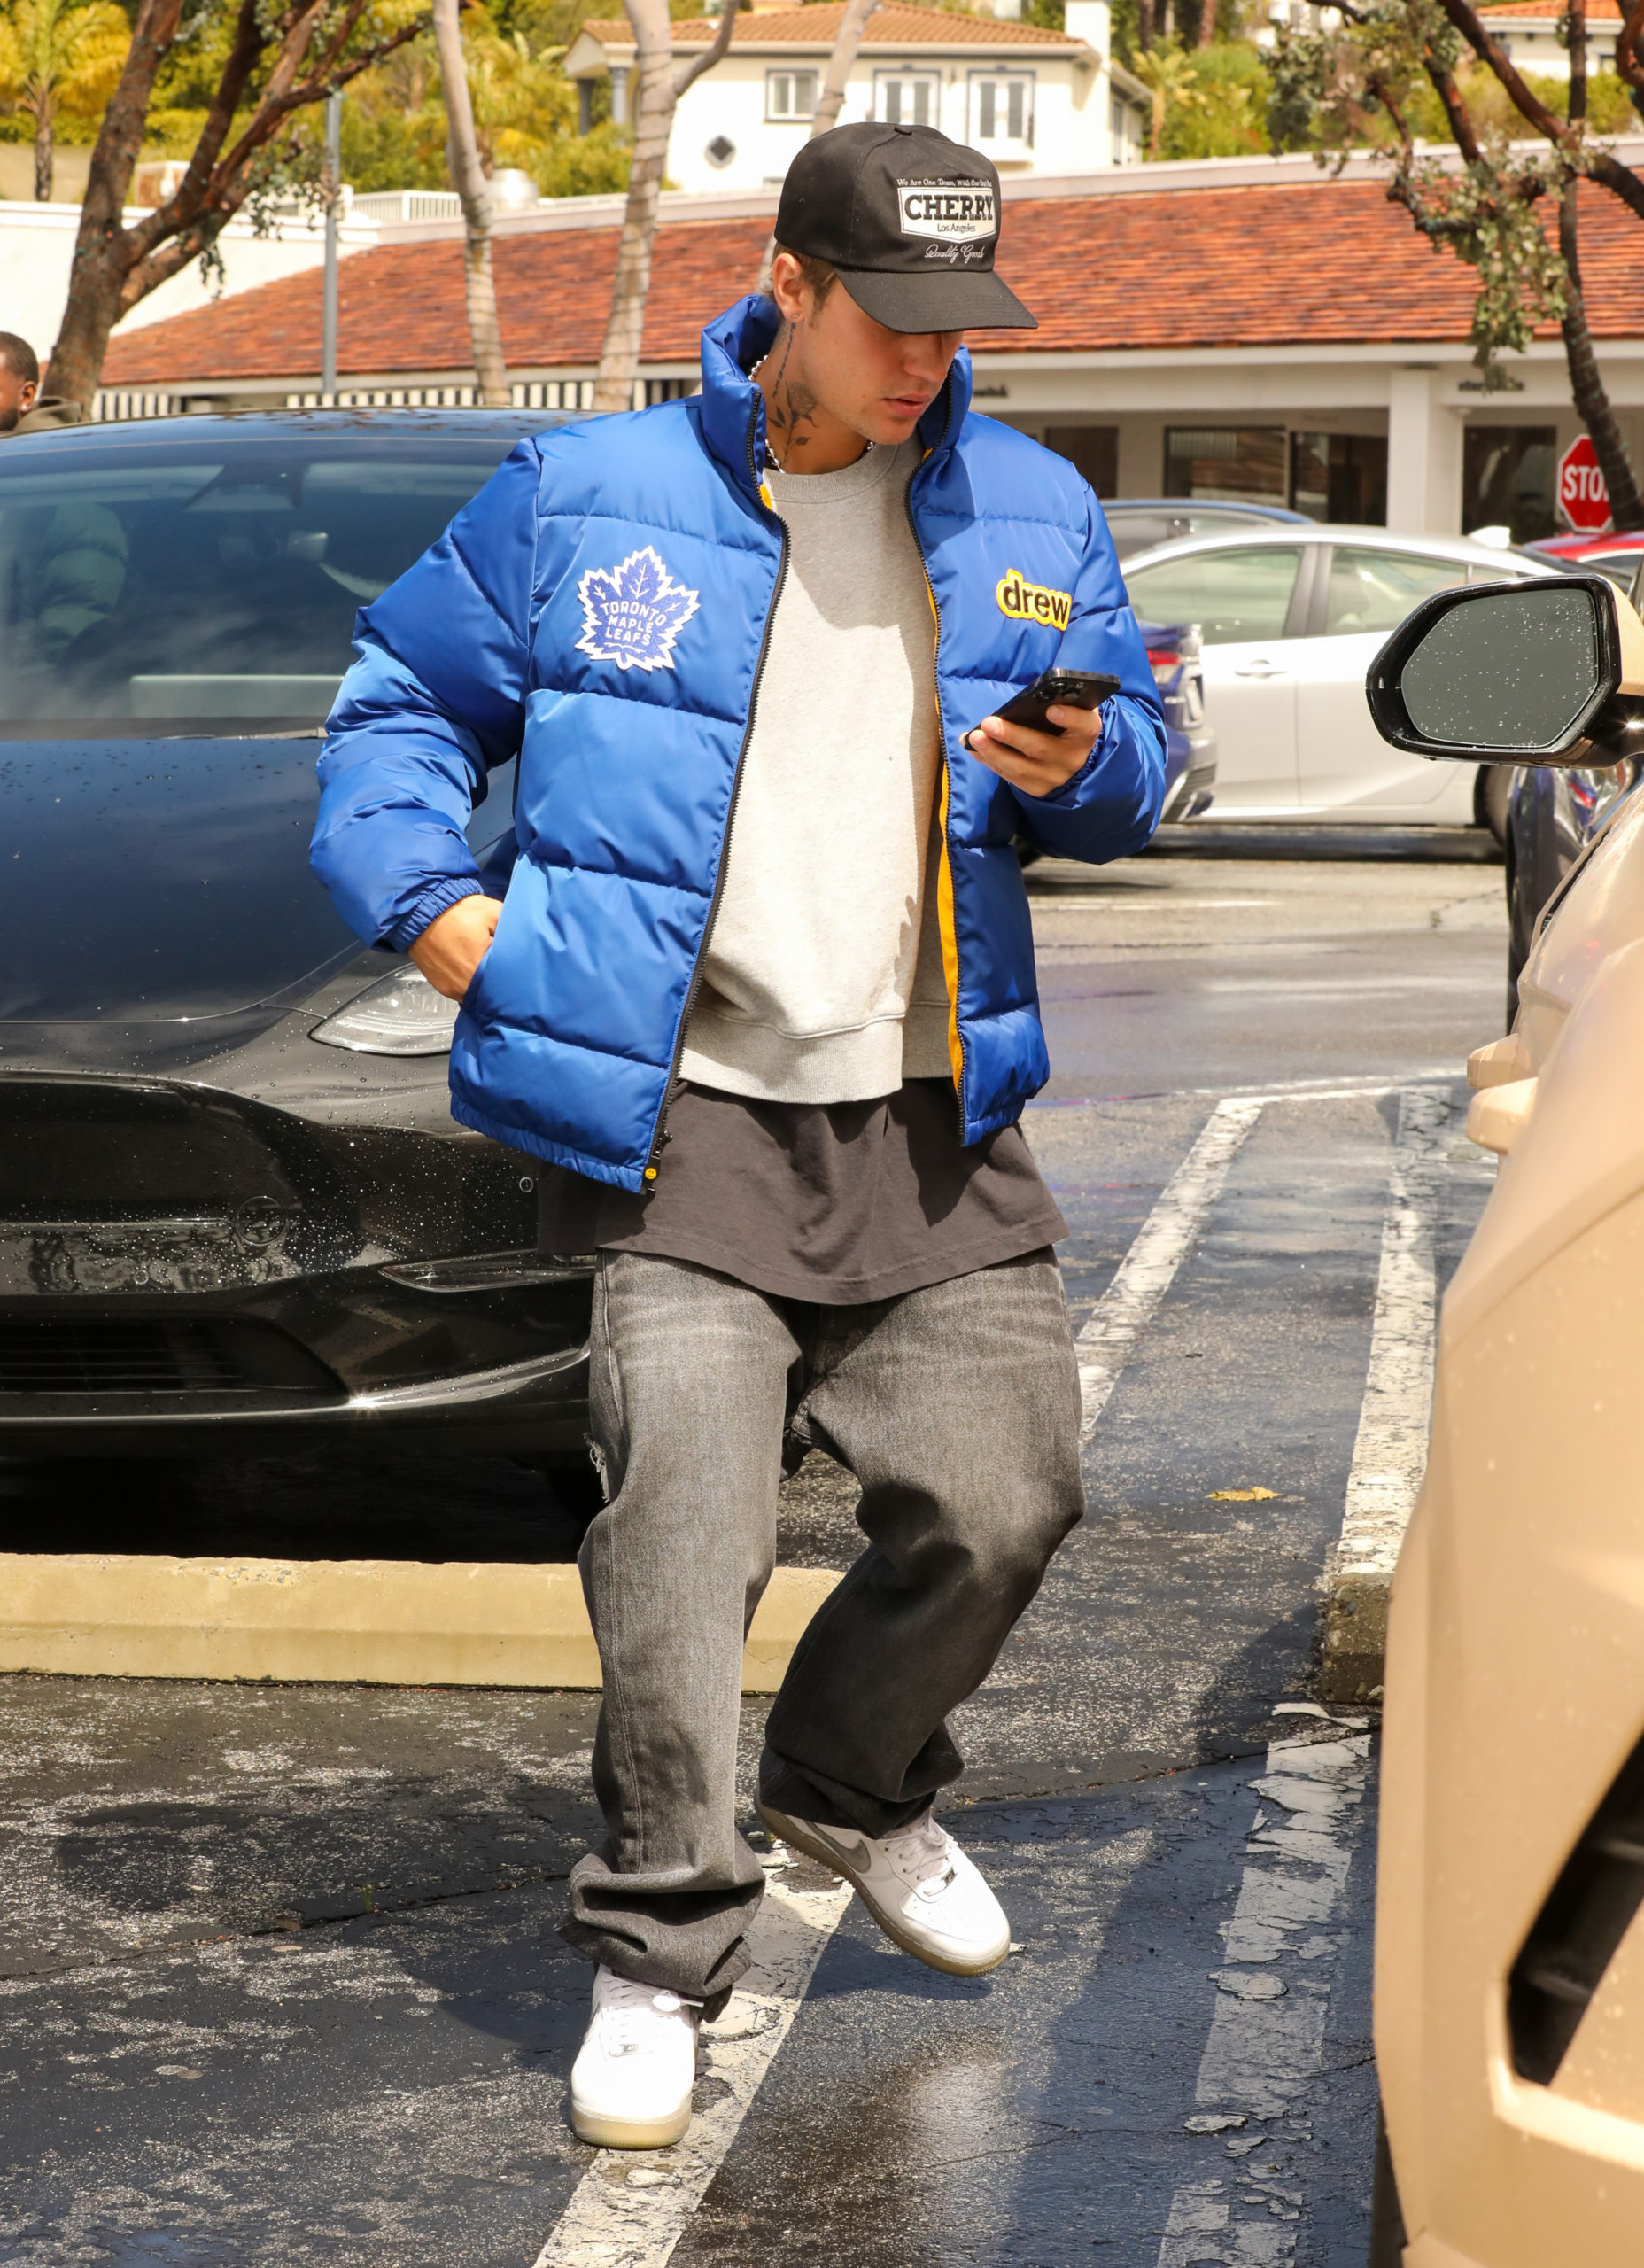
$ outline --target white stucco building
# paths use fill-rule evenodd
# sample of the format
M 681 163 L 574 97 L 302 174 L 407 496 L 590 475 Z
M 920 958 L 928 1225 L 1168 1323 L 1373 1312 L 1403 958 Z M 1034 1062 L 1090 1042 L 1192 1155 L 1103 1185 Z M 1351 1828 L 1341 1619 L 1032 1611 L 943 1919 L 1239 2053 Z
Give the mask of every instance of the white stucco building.
M 1485 24 L 1519 70 L 1551 77 L 1568 78 L 1570 67 L 1562 8 L 1556 0 L 1486 0 L 1480 12 Z M 1623 19 L 1617 0 L 1586 0 L 1588 73 L 1613 71 L 1615 42 Z
M 1112 58 L 1108 0 L 1067 0 L 1066 31 L 900 4 L 880 6 L 872 18 L 849 79 L 840 123 L 869 120 L 927 124 L 989 155 L 1004 176 L 1084 173 L 1140 159 L 1148 108 L 1146 90 Z M 676 112 L 667 163 L 668 179 L 687 193 L 754 190 L 779 184 L 809 130 L 844 5 L 827 0 L 821 5 L 756 7 L 739 14 L 728 54 L 685 93 Z M 566 55 L 564 69 L 585 90 L 585 121 L 595 82 L 609 78 L 613 117 L 624 121 L 631 110 L 635 51 L 631 27 L 623 18 L 587 22 Z M 676 21 L 672 50 L 681 60 L 703 52 L 717 33 L 716 18 Z

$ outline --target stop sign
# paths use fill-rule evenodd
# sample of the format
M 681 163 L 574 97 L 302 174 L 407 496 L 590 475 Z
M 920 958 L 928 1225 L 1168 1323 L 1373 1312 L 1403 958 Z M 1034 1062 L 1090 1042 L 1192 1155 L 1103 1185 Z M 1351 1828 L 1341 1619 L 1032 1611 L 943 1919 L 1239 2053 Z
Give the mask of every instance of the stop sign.
M 1578 532 L 1597 535 L 1609 532 L 1611 522 L 1610 502 L 1600 465 L 1590 437 L 1584 433 L 1564 452 L 1558 462 L 1557 498 L 1560 509 L 1571 528 Z

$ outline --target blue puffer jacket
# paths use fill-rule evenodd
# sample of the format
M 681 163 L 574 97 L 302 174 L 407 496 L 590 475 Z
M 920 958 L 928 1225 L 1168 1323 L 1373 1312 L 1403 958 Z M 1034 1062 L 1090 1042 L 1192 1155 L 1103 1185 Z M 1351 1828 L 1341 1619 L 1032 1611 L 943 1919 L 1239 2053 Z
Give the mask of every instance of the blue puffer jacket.
M 772 341 L 774 307 L 750 297 L 704 331 L 702 395 L 554 431 L 522 444 L 425 556 L 360 616 L 354 663 L 330 717 L 312 863 L 357 934 L 404 950 L 440 911 L 482 887 L 464 831 L 488 772 L 518 753 L 515 860 L 496 936 L 461 1007 L 450 1060 L 453 1109 L 459 1121 L 506 1144 L 633 1191 L 655 1174 L 666 1096 L 716 899 L 729 817 L 786 552 L 786 533 L 762 489 L 764 400 L 745 375 Z M 1153 684 L 1097 503 L 1071 465 L 996 422 L 969 415 L 969 359 L 963 353 L 919 431 L 928 450 L 910 484 L 909 506 L 937 614 L 944 847 L 936 882 L 950 1006 L 950 1050 L 967 1144 L 1013 1121 L 1047 1077 L 1028 909 L 1012 838 L 1024 829 L 1050 853 L 1097 862 L 1136 850 L 1157 825 L 1164 775 L 1162 725 Z M 1053 663 L 1121 677 L 1090 763 L 1045 799 L 1020 796 L 961 749 L 960 735 L 1015 690 Z

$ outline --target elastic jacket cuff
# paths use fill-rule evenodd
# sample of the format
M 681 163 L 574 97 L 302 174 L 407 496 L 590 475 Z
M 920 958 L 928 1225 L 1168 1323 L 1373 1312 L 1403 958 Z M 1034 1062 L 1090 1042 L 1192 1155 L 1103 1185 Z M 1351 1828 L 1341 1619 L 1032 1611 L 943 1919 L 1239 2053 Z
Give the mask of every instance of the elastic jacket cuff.
M 431 923 L 452 905 L 470 896 L 485 894 L 483 883 L 476 875 L 448 878 L 430 887 L 414 903 L 410 910 L 388 933 L 389 941 L 395 949 L 404 953 Z

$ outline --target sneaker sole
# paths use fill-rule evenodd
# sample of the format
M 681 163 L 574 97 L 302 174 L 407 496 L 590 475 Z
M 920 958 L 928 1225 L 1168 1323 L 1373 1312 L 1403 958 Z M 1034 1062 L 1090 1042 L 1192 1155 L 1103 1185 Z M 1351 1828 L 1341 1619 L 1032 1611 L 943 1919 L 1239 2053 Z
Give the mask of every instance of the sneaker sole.
M 573 2101 L 570 2113 L 571 2127 L 578 2140 L 599 2148 L 640 2150 L 667 2147 L 681 2140 L 690 2124 L 692 2108 L 689 2099 L 678 2111 L 661 2120 L 636 2121 L 583 2111 Z
M 998 1953 L 973 1961 L 942 1953 L 913 1938 L 900 1915 L 884 1907 L 855 1869 L 834 1850 L 807 1833 L 801 1823 L 756 1801 L 755 1809 L 769 1830 L 785 1843 L 807 1854 L 850 1884 L 882 1930 L 897 1946 L 932 1969 L 956 1977 L 973 1977 L 991 1973 L 1009 1957 L 1009 1940 Z

